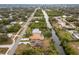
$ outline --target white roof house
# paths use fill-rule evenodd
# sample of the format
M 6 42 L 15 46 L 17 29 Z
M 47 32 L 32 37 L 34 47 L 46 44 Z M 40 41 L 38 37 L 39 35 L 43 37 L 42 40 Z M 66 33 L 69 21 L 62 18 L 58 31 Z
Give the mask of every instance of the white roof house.
M 19 22 L 20 25 L 24 24 L 22 23 L 24 22 Z
M 13 22 L 9 23 L 11 24 L 16 24 L 18 22 L 15 21 Z
M 24 17 L 27 18 L 27 16 Z
M 38 29 L 33 29 L 32 34 L 41 34 L 41 31 Z
M 35 23 L 38 23 L 40 21 L 35 21 Z
M 2 20 L 3 16 L 1 14 L 0 16 L 0 20 Z
M 20 40 L 29 40 L 29 38 L 23 38 Z
M 65 18 L 68 16 L 64 15 L 61 17 Z
M 11 27 L 13 25 L 6 25 L 7 28 Z
M 0 18 L 1 21 L 3 19 L 1 18 Z
M 78 38 L 79 40 L 79 33 L 75 32 L 73 34 L 77 40 Z
M 19 42 L 19 44 L 32 44 L 29 42 Z
M 0 19 L 1 18 L 4 16 L 0 15 Z
M 10 14 L 9 19 L 13 19 L 13 16 L 11 15 Z
M 14 34 L 10 33 L 6 35 L 8 35 L 8 37 L 12 37 L 12 35 Z

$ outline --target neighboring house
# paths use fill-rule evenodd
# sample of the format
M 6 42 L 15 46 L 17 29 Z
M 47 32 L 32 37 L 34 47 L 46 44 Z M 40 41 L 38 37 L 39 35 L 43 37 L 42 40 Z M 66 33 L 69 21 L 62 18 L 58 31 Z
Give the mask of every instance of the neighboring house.
M 10 13 L 9 15 L 9 19 L 13 19 L 13 17 Z
M 24 22 L 19 22 L 20 25 L 24 24 L 22 23 Z
M 7 32 L 7 27 L 2 24 L 0 24 L 0 32 Z
M 42 32 L 38 29 L 34 29 L 32 32 L 32 36 L 29 37 L 30 41 L 31 41 L 31 45 L 34 46 L 41 47 L 43 43 L 44 37 L 41 33 Z
M 0 20 L 2 20 L 3 16 L 1 14 L 0 16 Z
M 68 17 L 65 15 L 61 16 L 65 19 Z
M 19 44 L 32 44 L 29 42 L 29 38 L 21 38 L 21 42 L 20 40 Z
M 11 37 L 10 38 L 14 35 L 11 33 L 6 34 L 9 36 L 7 37 Z
M 0 14 L 0 18 L 3 18 L 2 14 L 1 16 Z
M 9 24 L 13 24 L 11 25 L 18 23 L 15 21 L 14 21 Z
M 35 21 L 35 23 L 39 23 L 39 21 Z
M 14 21 L 12 14 L 9 14 L 8 20 L 11 22 Z
M 58 24 L 62 27 L 66 29 L 75 29 L 74 25 L 73 25 L 69 23 L 64 19 L 62 19 L 59 15 L 58 17 L 54 17 L 58 22 Z M 64 17 L 65 17 L 65 16 L 64 15 Z
M 6 28 L 9 28 L 13 25 L 6 25 Z
M 27 16 L 24 17 L 27 18 Z
M 0 18 L 1 21 L 3 19 L 1 18 Z

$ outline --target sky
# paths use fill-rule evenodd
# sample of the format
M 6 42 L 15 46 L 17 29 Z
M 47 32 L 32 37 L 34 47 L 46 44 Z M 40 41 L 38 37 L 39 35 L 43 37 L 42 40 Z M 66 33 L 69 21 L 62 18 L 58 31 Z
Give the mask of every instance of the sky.
M 0 4 L 79 4 L 79 1 L 77 0 L 0 0 Z

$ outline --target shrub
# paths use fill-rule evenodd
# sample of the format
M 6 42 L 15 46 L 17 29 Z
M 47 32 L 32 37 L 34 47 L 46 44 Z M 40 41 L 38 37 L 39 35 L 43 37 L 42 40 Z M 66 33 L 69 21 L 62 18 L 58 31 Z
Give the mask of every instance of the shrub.
M 16 32 L 22 27 L 18 24 L 16 24 L 12 25 L 9 29 L 8 27 L 7 32 Z

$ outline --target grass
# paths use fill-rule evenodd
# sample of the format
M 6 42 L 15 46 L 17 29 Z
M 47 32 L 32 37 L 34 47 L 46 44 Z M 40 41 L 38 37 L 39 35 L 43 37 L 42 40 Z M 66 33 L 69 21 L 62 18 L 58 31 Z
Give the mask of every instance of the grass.
M 70 55 L 79 55 L 79 41 L 75 42 L 69 42 L 65 47 L 65 52 Z
M 55 32 L 56 30 L 58 37 L 59 35 L 60 40 L 69 40 L 67 41 L 73 40 L 73 39 L 70 33 L 58 28 L 56 29 L 55 27 Z
M 50 10 L 52 11 L 47 11 L 47 14 L 51 17 L 49 18 L 56 16 L 62 16 L 63 14 L 63 12 L 62 11 L 58 11 L 54 9 Z
M 34 16 L 43 16 L 41 9 L 38 9 Z
M 8 49 L 9 48 L 0 48 L 0 54 L 5 54 Z
M 12 40 L 10 39 L 6 40 L 8 41 L 0 42 L 0 45 L 5 45 L 12 44 Z
M 38 47 L 31 47 L 31 45 L 20 44 L 17 48 L 16 51 L 16 55 L 57 55 L 58 53 L 55 48 L 53 43 L 52 43 L 50 39 L 46 39 L 43 41 L 44 43 L 42 48 Z

